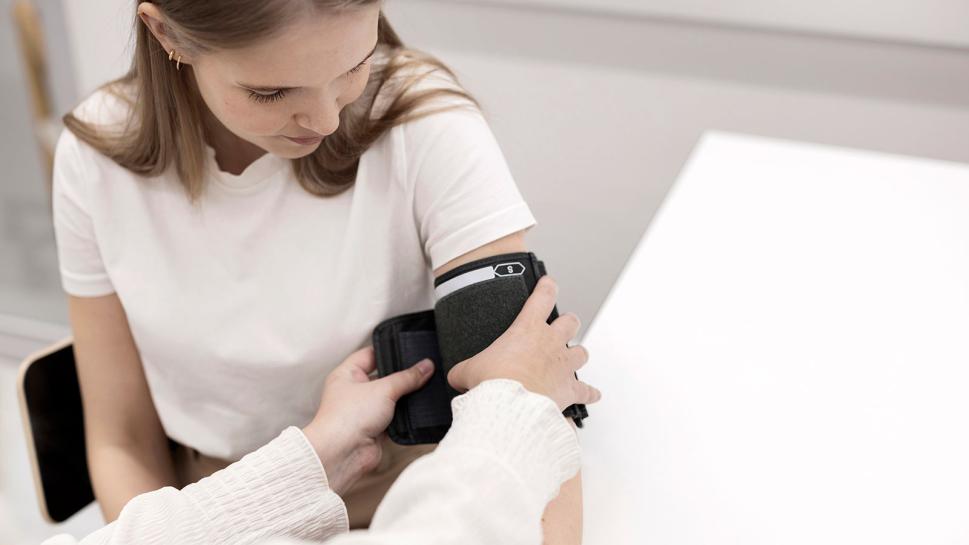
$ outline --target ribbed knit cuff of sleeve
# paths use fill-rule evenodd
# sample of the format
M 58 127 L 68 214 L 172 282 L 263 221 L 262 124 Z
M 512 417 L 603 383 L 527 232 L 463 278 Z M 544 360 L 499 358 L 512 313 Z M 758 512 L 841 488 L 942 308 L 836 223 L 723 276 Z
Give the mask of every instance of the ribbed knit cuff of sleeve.
M 246 456 L 240 461 L 208 477 L 204 485 L 194 484 L 186 487 L 183 492 L 200 504 L 210 506 L 206 513 L 211 524 L 210 535 L 218 536 L 223 543 L 235 543 L 242 539 L 258 541 L 268 537 L 281 536 L 319 541 L 336 534 L 348 532 L 348 520 L 345 505 L 341 498 L 330 489 L 324 469 L 312 446 L 297 427 L 289 427 L 271 442 Z
M 496 379 L 484 382 L 452 400 L 453 424 L 437 451 L 466 448 L 488 453 L 516 471 L 527 487 L 546 503 L 556 497 L 562 483 L 576 474 L 581 464 L 579 444 L 575 432 L 550 398 L 528 391 L 518 382 L 505 379 Z

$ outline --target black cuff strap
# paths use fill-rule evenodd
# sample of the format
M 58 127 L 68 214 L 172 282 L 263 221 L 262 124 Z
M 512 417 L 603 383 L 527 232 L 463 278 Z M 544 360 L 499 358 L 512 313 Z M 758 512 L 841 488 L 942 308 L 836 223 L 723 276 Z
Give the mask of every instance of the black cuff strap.
M 544 264 L 532 253 L 512 253 L 485 258 L 457 267 L 435 280 L 435 291 L 439 297 L 434 309 L 391 318 L 378 325 L 374 331 L 373 339 L 379 376 L 384 376 L 410 367 L 425 358 L 433 359 L 436 370 L 427 384 L 419 390 L 402 398 L 398 403 L 387 434 L 398 444 L 436 443 L 442 439 L 451 424 L 450 400 L 459 394 L 447 384 L 446 375 L 453 366 L 481 352 L 508 329 L 520 312 L 540 277 L 546 274 Z M 562 413 L 572 418 L 580 428 L 588 413 L 584 405 L 572 405 Z M 549 324 L 558 317 L 557 309 L 552 308 Z

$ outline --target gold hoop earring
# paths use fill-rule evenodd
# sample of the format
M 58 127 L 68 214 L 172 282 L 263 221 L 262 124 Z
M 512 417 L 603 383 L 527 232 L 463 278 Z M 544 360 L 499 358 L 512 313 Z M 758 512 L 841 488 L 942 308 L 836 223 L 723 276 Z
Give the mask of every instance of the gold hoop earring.
M 179 55 L 176 61 L 176 70 L 180 70 L 181 59 L 182 57 L 183 56 Z M 169 53 L 168 58 L 169 62 L 173 60 L 175 54 L 175 50 L 173 48 Z

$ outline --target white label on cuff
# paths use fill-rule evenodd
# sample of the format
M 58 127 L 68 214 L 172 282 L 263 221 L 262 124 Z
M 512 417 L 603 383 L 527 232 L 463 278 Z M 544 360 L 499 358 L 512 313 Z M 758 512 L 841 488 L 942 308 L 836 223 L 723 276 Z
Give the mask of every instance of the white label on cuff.
M 447 295 L 465 287 L 501 276 L 521 276 L 524 272 L 525 268 L 521 263 L 515 262 L 504 263 L 491 267 L 482 267 L 457 276 L 441 284 L 435 288 L 436 299 L 439 300 Z

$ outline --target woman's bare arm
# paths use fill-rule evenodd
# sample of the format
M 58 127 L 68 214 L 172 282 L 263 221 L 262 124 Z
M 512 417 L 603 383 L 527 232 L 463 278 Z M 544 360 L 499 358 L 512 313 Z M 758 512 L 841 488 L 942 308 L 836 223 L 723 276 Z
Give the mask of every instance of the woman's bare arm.
M 563 484 L 558 495 L 547 507 L 543 516 L 544 545 L 578 545 L 582 539 L 582 503 L 581 472 Z M 434 271 L 435 278 L 461 265 L 475 260 L 506 253 L 524 252 L 528 251 L 524 241 L 524 230 L 497 240 L 465 254 L 443 265 Z
M 88 462 L 93 488 L 106 522 L 115 520 L 126 503 L 138 494 L 177 484 L 168 442 L 154 407 L 142 366 L 123 308 L 116 294 L 97 297 L 69 297 L 69 313 L 74 336 L 74 349 L 83 403 Z

